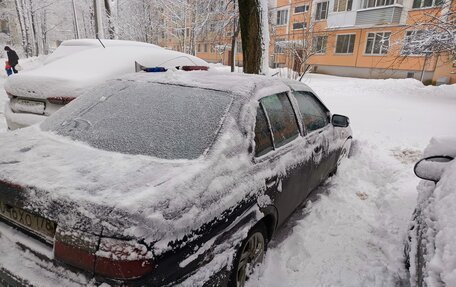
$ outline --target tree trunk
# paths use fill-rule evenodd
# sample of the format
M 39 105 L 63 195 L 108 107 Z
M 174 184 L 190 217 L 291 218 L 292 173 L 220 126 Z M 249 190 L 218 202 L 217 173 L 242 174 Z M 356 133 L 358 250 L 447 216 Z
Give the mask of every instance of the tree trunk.
M 269 34 L 267 23 L 267 5 L 265 0 L 239 0 L 239 4 L 240 28 L 242 41 L 243 55 L 243 65 L 244 73 L 259 74 L 266 74 L 268 66 L 267 63 L 268 58 Z
M 25 26 L 23 14 L 23 9 L 22 2 L 18 0 L 15 0 L 16 8 L 16 10 L 20 26 L 21 31 L 22 45 L 23 48 L 26 53 L 27 51 L 26 49 L 27 45 L 27 39 Z
M 115 0 L 104 0 L 104 4 L 107 16 L 108 22 L 108 28 L 109 38 L 112 39 L 116 39 L 117 37 L 117 28 L 115 23 L 115 19 L 117 15 L 117 1 Z

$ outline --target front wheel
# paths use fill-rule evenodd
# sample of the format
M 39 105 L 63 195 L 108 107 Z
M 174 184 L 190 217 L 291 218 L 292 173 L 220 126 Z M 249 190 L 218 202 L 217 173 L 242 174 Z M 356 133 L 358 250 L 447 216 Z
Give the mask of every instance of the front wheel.
M 253 227 L 250 231 L 247 237 L 243 242 L 238 251 L 234 262 L 229 285 L 231 287 L 241 287 L 245 286 L 245 283 L 253 272 L 256 266 L 262 262 L 264 257 L 267 246 L 267 232 L 264 223 L 260 222 Z

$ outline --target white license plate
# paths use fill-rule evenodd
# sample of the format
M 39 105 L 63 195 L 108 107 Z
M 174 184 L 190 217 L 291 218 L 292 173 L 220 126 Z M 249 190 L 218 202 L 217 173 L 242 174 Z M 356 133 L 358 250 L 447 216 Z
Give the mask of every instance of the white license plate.
M 28 212 L 22 209 L 17 208 L 0 201 L 0 219 L 3 219 L 23 228 L 35 234 L 50 243 L 52 244 L 55 233 L 56 227 L 56 223 L 40 216 Z
M 40 115 L 44 114 L 45 106 L 44 102 L 35 101 L 19 99 L 12 99 L 10 103 L 10 106 L 13 112 L 20 113 L 20 112 L 25 113 L 27 113 L 40 114 Z

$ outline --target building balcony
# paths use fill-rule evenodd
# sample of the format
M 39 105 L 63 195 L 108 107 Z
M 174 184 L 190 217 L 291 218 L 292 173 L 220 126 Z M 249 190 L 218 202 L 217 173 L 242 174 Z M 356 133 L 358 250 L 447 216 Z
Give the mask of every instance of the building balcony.
M 380 25 L 397 24 L 400 22 L 403 8 L 403 6 L 399 4 L 393 4 L 395 5 L 374 7 L 362 9 L 358 9 L 356 12 L 356 16 L 355 25 Z

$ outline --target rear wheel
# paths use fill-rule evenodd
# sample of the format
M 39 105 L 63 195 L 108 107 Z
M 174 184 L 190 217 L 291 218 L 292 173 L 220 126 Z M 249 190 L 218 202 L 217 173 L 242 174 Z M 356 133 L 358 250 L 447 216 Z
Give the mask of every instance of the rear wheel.
M 267 232 L 265 224 L 262 222 L 258 222 L 250 231 L 247 237 L 239 248 L 234 262 L 229 285 L 231 287 L 243 287 L 251 274 L 252 274 L 254 270 L 263 260 L 267 246 Z

